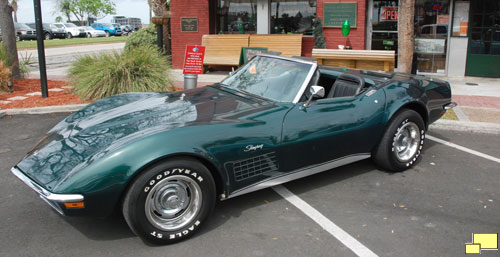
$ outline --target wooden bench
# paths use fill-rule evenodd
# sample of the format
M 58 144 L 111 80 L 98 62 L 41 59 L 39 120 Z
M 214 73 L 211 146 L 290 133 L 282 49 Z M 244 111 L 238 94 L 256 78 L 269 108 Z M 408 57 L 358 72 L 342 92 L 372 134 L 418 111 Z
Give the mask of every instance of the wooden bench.
M 301 56 L 302 46 L 302 34 L 253 34 L 250 36 L 249 45 L 251 47 L 266 47 L 270 51 L 281 52 L 281 56 L 289 56 L 287 57 L 296 56 Z
M 316 59 L 319 64 L 330 66 L 338 66 L 343 67 L 369 70 L 373 70 L 394 71 L 395 61 L 395 51 L 375 50 L 348 50 L 326 49 L 313 49 L 312 53 L 312 57 Z
M 204 61 L 204 65 L 221 65 L 238 66 L 242 46 L 243 47 L 263 47 L 268 48 L 269 51 L 280 52 L 282 56 L 300 56 L 302 49 L 302 34 L 265 34 L 261 35 L 253 34 L 230 34 L 203 35 L 202 40 L 202 45 L 206 47 Z
M 202 40 L 202 45 L 206 46 L 205 53 L 204 61 L 204 65 L 228 65 L 235 66 L 239 65 L 239 60 L 241 51 L 241 47 L 248 47 L 249 43 L 249 34 L 228 34 L 226 35 L 203 35 Z

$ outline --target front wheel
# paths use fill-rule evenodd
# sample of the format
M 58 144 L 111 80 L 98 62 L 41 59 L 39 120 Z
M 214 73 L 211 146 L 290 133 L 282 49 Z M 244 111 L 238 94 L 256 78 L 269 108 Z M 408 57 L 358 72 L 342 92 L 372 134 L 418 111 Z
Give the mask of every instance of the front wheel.
M 386 170 L 397 172 L 411 168 L 419 159 L 424 142 L 425 134 L 425 125 L 421 116 L 415 111 L 407 109 L 403 109 L 394 115 L 379 144 L 374 150 L 372 155 L 374 160 L 377 165 Z
M 86 37 L 88 38 L 92 38 L 92 34 L 91 33 L 87 33 Z
M 73 35 L 71 33 L 67 33 L 67 38 L 69 39 L 73 38 Z
M 105 31 L 106 37 L 110 37 L 110 32 L 109 31 Z
M 155 244 L 171 244 L 192 236 L 199 228 L 213 209 L 216 195 L 215 184 L 210 171 L 202 164 L 194 160 L 186 158 L 178 158 L 159 163 L 149 168 L 137 177 L 128 190 L 123 201 L 123 215 L 132 231 L 146 241 Z
M 51 34 L 49 33 L 45 33 L 44 37 L 46 41 L 47 40 L 51 40 L 52 38 Z

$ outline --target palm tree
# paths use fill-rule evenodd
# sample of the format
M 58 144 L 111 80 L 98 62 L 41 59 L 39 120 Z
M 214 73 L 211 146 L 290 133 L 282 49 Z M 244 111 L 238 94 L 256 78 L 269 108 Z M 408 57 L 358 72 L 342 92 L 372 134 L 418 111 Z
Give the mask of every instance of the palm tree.
M 17 17 L 18 5 L 17 0 L 12 0 L 11 3 L 11 5 L 13 10 L 14 18 L 14 22 L 16 23 L 18 22 Z
M 398 30 L 398 72 L 410 73 L 411 72 L 414 49 L 414 20 L 415 0 L 399 0 Z

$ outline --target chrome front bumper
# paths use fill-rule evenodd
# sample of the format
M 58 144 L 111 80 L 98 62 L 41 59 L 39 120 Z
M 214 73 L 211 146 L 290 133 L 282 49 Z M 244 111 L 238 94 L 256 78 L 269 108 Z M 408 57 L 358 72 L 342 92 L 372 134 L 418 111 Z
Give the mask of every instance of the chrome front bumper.
M 55 194 L 50 192 L 43 188 L 21 172 L 18 168 L 14 167 L 11 170 L 12 173 L 32 189 L 39 194 L 39 196 L 59 213 L 64 215 L 63 209 L 60 204 L 74 202 L 84 202 L 84 196 L 79 194 Z

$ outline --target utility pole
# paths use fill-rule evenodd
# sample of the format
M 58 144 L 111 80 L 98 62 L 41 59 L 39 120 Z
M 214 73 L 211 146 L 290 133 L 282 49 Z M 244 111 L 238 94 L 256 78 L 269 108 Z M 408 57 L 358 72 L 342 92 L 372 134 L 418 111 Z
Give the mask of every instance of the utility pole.
M 48 96 L 47 74 L 46 73 L 46 64 L 44 46 L 44 40 L 43 25 L 42 20 L 41 5 L 40 0 L 34 0 L 35 21 L 36 25 L 37 43 L 38 54 L 39 66 L 40 76 L 41 88 L 42 98 L 47 98 Z

